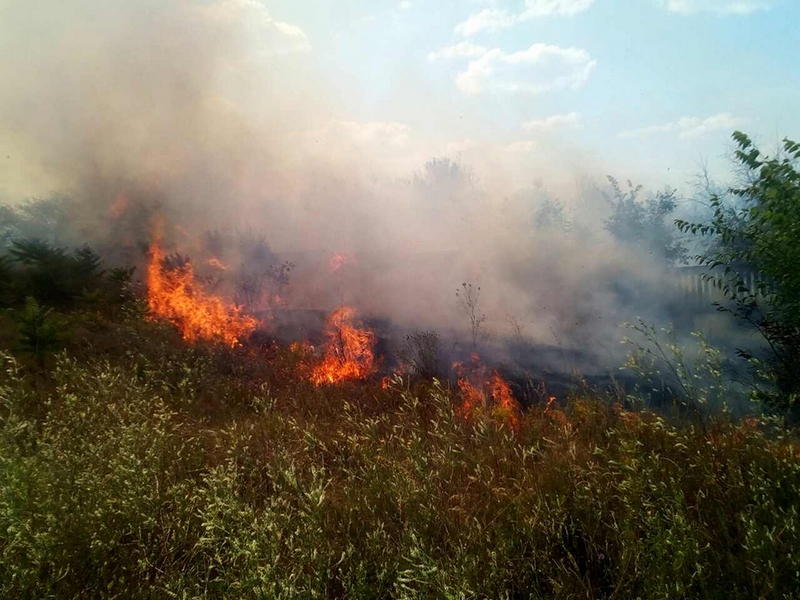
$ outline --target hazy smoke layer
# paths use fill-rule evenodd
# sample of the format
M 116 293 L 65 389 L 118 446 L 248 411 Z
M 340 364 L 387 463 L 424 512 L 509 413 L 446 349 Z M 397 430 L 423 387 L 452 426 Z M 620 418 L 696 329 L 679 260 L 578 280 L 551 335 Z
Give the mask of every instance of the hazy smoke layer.
M 99 245 L 111 256 L 142 262 L 155 211 L 165 216 L 170 247 L 201 261 L 213 255 L 237 268 L 265 268 L 287 259 L 297 265 L 279 295 L 289 307 L 329 310 L 342 303 L 353 303 L 366 315 L 388 319 L 400 327 L 464 332 L 470 325 L 454 294 L 463 281 L 482 286 L 478 310 L 488 317 L 482 329 L 496 341 L 514 331 L 536 342 L 592 348 L 610 364 L 617 360 L 618 323 L 639 316 L 660 320 L 669 280 L 648 256 L 617 246 L 601 227 L 607 205 L 588 187 L 564 199 L 574 219 L 571 229 L 534 227 L 535 202 L 531 194 L 488 185 L 460 162 L 436 161 L 408 141 L 407 129 L 392 123 L 358 124 L 343 115 L 336 101 L 336 89 L 316 65 L 304 32 L 273 18 L 257 0 L 107 0 L 103 1 L 7 0 L 0 7 L 0 148 L 7 157 L 2 192 L 6 200 L 61 191 L 75 200 L 73 238 Z M 263 233 L 267 249 L 254 255 L 223 241 L 227 235 L 256 238 Z M 228 289 L 234 295 L 235 276 L 226 271 Z M 529 179 L 547 179 L 548 172 L 532 173 Z

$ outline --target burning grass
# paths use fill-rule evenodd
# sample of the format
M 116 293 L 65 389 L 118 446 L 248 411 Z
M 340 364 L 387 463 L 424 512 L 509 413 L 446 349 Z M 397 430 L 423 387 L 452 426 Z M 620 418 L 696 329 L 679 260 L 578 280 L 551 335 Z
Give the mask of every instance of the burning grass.
M 629 412 L 600 398 L 573 396 L 562 410 L 534 408 L 519 416 L 514 432 L 501 419 L 461 419 L 462 391 L 424 382 L 412 389 L 401 379 L 319 387 L 275 375 L 298 349 L 276 352 L 265 371 L 241 348 L 184 348 L 146 341 L 154 334 L 141 327 L 142 343 L 125 338 L 135 330 L 113 332 L 128 348 L 125 354 L 60 359 L 44 380 L 33 381 L 6 355 L 1 354 L 0 397 L 5 408 L 0 425 L 0 553 L 0 594 L 4 597 L 128 597 L 411 598 L 586 597 L 653 598 L 694 597 L 752 598 L 789 596 L 800 584 L 799 447 L 752 420 L 738 426 L 719 419 L 705 433 L 647 412 Z
M 606 397 L 580 388 L 556 407 L 556 400 L 521 411 L 506 380 L 475 357 L 457 366 L 458 384 L 392 375 L 379 378 L 374 333 L 360 323 L 353 308 L 344 306 L 330 314 L 321 358 L 309 343 L 237 343 L 256 326 L 250 317 L 199 287 L 189 263 L 170 269 L 157 243 L 150 251 L 148 314 L 136 304 L 103 314 L 90 304 L 70 314 L 79 331 L 60 354 L 22 366 L 0 348 L 0 597 L 15 598 L 60 597 L 409 598 L 561 598 L 788 597 L 800 588 L 800 443 L 764 418 L 736 424 L 718 415 L 699 427 L 650 412 L 624 410 L 625 397 Z M 186 341 L 209 339 L 225 344 L 185 344 L 171 328 L 152 321 L 153 313 L 174 323 Z M 8 314 L 0 314 L 0 334 L 6 329 Z
M 149 252 L 150 260 L 147 270 L 147 279 L 148 305 L 152 315 L 169 320 L 178 328 L 185 339 L 191 342 L 200 340 L 219 341 L 233 347 L 256 329 L 258 322 L 253 318 L 242 313 L 240 308 L 206 292 L 196 278 L 190 262 L 173 269 L 168 268 L 165 263 L 165 256 L 158 242 L 153 242 Z
M 497 372 L 489 369 L 484 365 L 477 354 L 473 353 L 468 363 L 456 362 L 453 367 L 458 377 L 457 385 L 460 391 L 461 404 L 457 411 L 458 415 L 469 421 L 488 413 L 507 425 L 512 431 L 519 432 L 520 420 L 520 408 L 512 393 L 510 386 Z
M 329 316 L 325 333 L 327 340 L 322 361 L 312 369 L 310 379 L 316 385 L 332 384 L 344 381 L 365 379 L 377 371 L 377 365 L 374 352 L 376 338 L 373 332 L 357 325 L 355 308 L 345 306 L 338 309 Z

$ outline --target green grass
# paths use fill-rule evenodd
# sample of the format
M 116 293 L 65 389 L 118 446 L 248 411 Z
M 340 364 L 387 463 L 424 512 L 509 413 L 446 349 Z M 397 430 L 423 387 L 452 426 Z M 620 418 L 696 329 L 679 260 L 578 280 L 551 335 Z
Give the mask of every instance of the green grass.
M 184 346 L 168 328 L 134 318 L 113 323 L 85 318 L 75 327 L 68 350 L 48 361 L 45 371 L 0 354 L 0 598 L 769 598 L 792 597 L 800 587 L 800 446 L 763 425 L 712 420 L 704 431 L 648 412 L 628 412 L 589 392 L 576 393 L 560 411 L 529 410 L 517 435 L 490 418 L 466 424 L 453 413 L 458 396 L 447 384 L 363 383 L 317 389 L 294 375 L 300 357 L 285 348 L 229 349 Z

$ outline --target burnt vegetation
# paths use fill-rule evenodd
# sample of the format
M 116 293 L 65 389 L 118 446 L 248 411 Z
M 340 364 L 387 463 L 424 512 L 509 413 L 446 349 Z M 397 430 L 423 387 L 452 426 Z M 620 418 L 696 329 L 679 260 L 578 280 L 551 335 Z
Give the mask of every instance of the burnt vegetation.
M 800 347 L 800 203 L 799 144 L 786 140 L 782 157 L 763 157 L 744 134 L 736 133 L 737 157 L 748 173 L 747 184 L 712 199 L 713 218 L 700 224 L 675 219 L 676 193 L 668 191 L 642 199 L 642 189 L 611 182 L 607 231 L 622 244 L 634 245 L 671 265 L 696 260 L 724 296 L 716 305 L 756 331 L 764 341 L 729 357 L 699 335 L 695 353 L 647 323 L 632 325 L 627 378 L 599 388 L 578 375 L 557 393 L 510 363 L 475 367 L 468 378 L 456 381 L 444 335 L 427 329 L 397 339 L 392 362 L 370 354 L 380 340 L 356 317 L 337 311 L 317 337 L 335 339 L 326 356 L 308 342 L 277 339 L 267 325 L 231 345 L 212 339 L 187 340 L 174 321 L 153 318 L 141 269 L 111 265 L 86 245 L 71 250 L 59 224 L 67 217 L 56 201 L 1 208 L 0 313 L 0 596 L 11 598 L 65 597 L 406 598 L 789 598 L 800 586 L 800 448 L 795 427 Z M 235 243 L 216 231 L 207 233 L 202 246 L 216 261 L 197 285 L 221 286 L 221 271 L 232 271 L 234 310 L 268 315 L 286 292 L 294 265 L 273 254 L 263 239 L 249 235 Z M 457 290 L 454 309 L 466 322 L 465 351 L 481 350 L 487 336 L 479 286 L 465 281 Z M 562 203 L 547 199 L 534 215 L 537 228 L 574 231 Z M 464 185 L 461 166 L 442 159 L 428 163 L 416 186 L 436 177 Z M 370 350 L 357 378 L 342 375 L 351 342 L 359 353 Z M 187 276 L 199 265 L 173 252 L 158 267 Z M 693 260 L 685 233 L 713 239 Z M 516 334 L 510 345 L 521 354 L 528 343 L 521 323 L 512 318 Z M 746 396 L 748 411 L 733 411 L 733 395 Z M 466 419 L 466 390 L 478 396 Z

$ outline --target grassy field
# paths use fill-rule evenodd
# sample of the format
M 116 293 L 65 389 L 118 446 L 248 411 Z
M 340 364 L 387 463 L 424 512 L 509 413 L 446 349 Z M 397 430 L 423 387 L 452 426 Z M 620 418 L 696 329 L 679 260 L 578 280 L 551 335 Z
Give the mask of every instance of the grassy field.
M 646 411 L 627 411 L 615 399 L 580 389 L 551 408 L 533 407 L 522 415 L 517 433 L 489 414 L 465 420 L 457 415 L 458 388 L 446 382 L 409 383 L 399 378 L 316 387 L 301 376 L 303 353 L 274 345 L 229 348 L 186 344 L 167 326 L 149 322 L 134 310 L 111 319 L 90 313 L 74 314 L 67 349 L 41 363 L 0 354 L 0 597 L 9 598 L 790 598 L 800 589 L 800 444 L 776 428 L 752 418 L 739 424 L 712 418 L 704 429 Z M 9 348 L 13 332 L 6 322 L 2 341 Z

